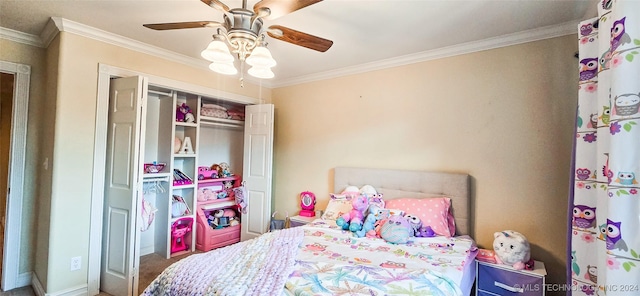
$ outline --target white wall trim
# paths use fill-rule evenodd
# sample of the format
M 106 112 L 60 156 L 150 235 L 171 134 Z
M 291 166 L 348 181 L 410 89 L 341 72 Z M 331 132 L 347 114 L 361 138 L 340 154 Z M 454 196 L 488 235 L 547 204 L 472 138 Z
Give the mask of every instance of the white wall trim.
M 576 20 L 557 25 L 549 26 L 515 33 L 487 39 L 460 44 L 456 45 L 393 58 L 343 68 L 284 80 L 279 80 L 271 85 L 274 88 L 287 86 L 357 74 L 416 63 L 487 50 L 557 37 L 577 33 L 577 25 L 580 20 Z
M 54 19 L 49 19 L 49 20 L 40 34 L 40 38 L 41 42 L 43 45 L 43 47 L 48 48 L 48 47 L 53 40 L 58 34 L 59 32 L 58 28 L 53 20 Z
M 0 27 L 0 39 L 4 39 L 19 43 L 25 44 L 38 47 L 44 47 L 39 36 L 34 35 L 14 30 L 2 27 Z
M 5 243 L 3 257 L 2 290 L 7 291 L 21 286 L 19 279 L 19 261 L 22 255 L 21 248 L 22 218 L 24 194 L 24 183 L 26 159 L 27 125 L 29 96 L 30 74 L 31 69 L 29 65 L 0 61 L 0 72 L 15 74 L 13 102 L 10 152 L 9 165 L 10 171 L 8 183 L 10 190 L 7 200 L 7 212 L 5 232 Z
M 467 43 L 417 53 L 343 68 L 289 79 L 269 81 L 258 81 L 246 76 L 245 80 L 268 88 L 281 87 L 350 75 L 426 61 L 503 47 L 562 36 L 576 33 L 579 20 L 574 20 L 562 24 L 549 26 Z M 57 34 L 53 28 L 58 30 L 72 33 L 96 40 L 158 57 L 202 69 L 208 69 L 208 62 L 180 54 L 118 35 L 82 24 L 58 17 L 52 17 L 38 39 L 41 47 L 46 47 Z M 4 37 L 0 31 L 0 38 Z
M 180 54 L 135 40 L 105 31 L 59 17 L 53 17 L 51 18 L 59 30 L 71 33 L 110 44 L 144 53 L 180 63 L 197 68 L 209 70 L 209 62 Z
M 32 277 L 32 281 L 31 284 L 34 291 L 35 295 L 39 296 L 43 296 L 45 295 L 45 291 L 42 285 L 42 284 L 36 274 L 35 273 Z

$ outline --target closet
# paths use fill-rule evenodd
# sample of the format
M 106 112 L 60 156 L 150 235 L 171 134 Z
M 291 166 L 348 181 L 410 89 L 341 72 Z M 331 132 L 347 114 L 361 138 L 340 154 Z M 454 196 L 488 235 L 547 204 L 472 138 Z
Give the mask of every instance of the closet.
M 266 231 L 271 211 L 271 178 L 273 135 L 273 104 L 248 104 L 231 100 L 211 94 L 191 92 L 188 87 L 177 89 L 161 85 L 149 84 L 145 76 L 111 79 L 105 179 L 105 194 L 101 280 L 101 290 L 113 295 L 131 295 L 137 293 L 138 283 L 137 274 L 140 256 L 155 253 L 167 258 L 195 251 L 197 245 L 203 251 L 255 237 Z M 214 209 L 236 209 L 233 192 L 227 182 L 235 188 L 244 184 L 246 213 L 237 212 L 234 225 L 215 225 L 205 219 Z M 229 118 L 201 115 L 204 105 L 233 111 L 233 117 Z M 210 177 L 211 166 L 223 164 L 228 165 L 226 175 Z M 208 188 L 217 194 L 204 200 L 198 192 Z M 182 120 L 178 107 L 188 107 L 191 113 Z M 201 246 L 205 240 L 207 248 Z

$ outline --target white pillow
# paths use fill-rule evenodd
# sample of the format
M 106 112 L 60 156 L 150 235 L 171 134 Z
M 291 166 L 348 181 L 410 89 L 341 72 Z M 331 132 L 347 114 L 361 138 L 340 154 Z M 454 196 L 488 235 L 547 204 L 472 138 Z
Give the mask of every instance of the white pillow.
M 373 186 L 369 185 L 363 185 L 359 190 L 360 193 L 362 194 L 366 194 L 367 196 L 371 196 L 377 194 L 377 192 Z
M 351 200 L 346 199 L 344 195 L 338 195 L 332 194 L 328 204 L 322 216 L 322 219 L 327 220 L 331 220 L 335 221 L 344 213 L 349 212 L 352 208 L 352 204 Z

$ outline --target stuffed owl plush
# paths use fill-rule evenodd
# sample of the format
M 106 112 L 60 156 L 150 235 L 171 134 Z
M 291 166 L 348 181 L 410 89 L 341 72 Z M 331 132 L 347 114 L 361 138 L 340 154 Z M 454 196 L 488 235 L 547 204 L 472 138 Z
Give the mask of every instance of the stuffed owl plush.
M 406 244 L 414 231 L 413 229 L 405 217 L 393 215 L 381 226 L 380 234 L 381 238 L 390 243 L 395 244 Z
M 530 258 L 530 246 L 528 241 L 524 235 L 512 230 L 503 230 L 505 231 L 495 232 L 493 246 L 496 256 L 496 260 L 498 264 L 503 264 L 511 266 L 518 270 L 525 269 L 525 263 L 529 262 Z

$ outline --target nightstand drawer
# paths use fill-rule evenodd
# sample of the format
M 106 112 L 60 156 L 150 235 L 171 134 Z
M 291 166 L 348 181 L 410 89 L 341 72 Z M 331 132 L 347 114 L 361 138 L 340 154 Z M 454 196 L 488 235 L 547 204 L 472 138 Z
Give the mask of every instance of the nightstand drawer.
M 505 296 L 517 295 L 526 296 L 533 296 L 544 295 L 544 278 L 540 276 L 523 271 L 519 271 L 500 268 L 493 265 L 487 265 L 480 263 L 478 265 L 478 270 L 477 287 L 479 291 L 483 291 Z
M 306 217 L 297 215 L 290 218 L 290 227 L 296 227 L 305 225 L 311 222 L 317 218 L 315 217 Z

